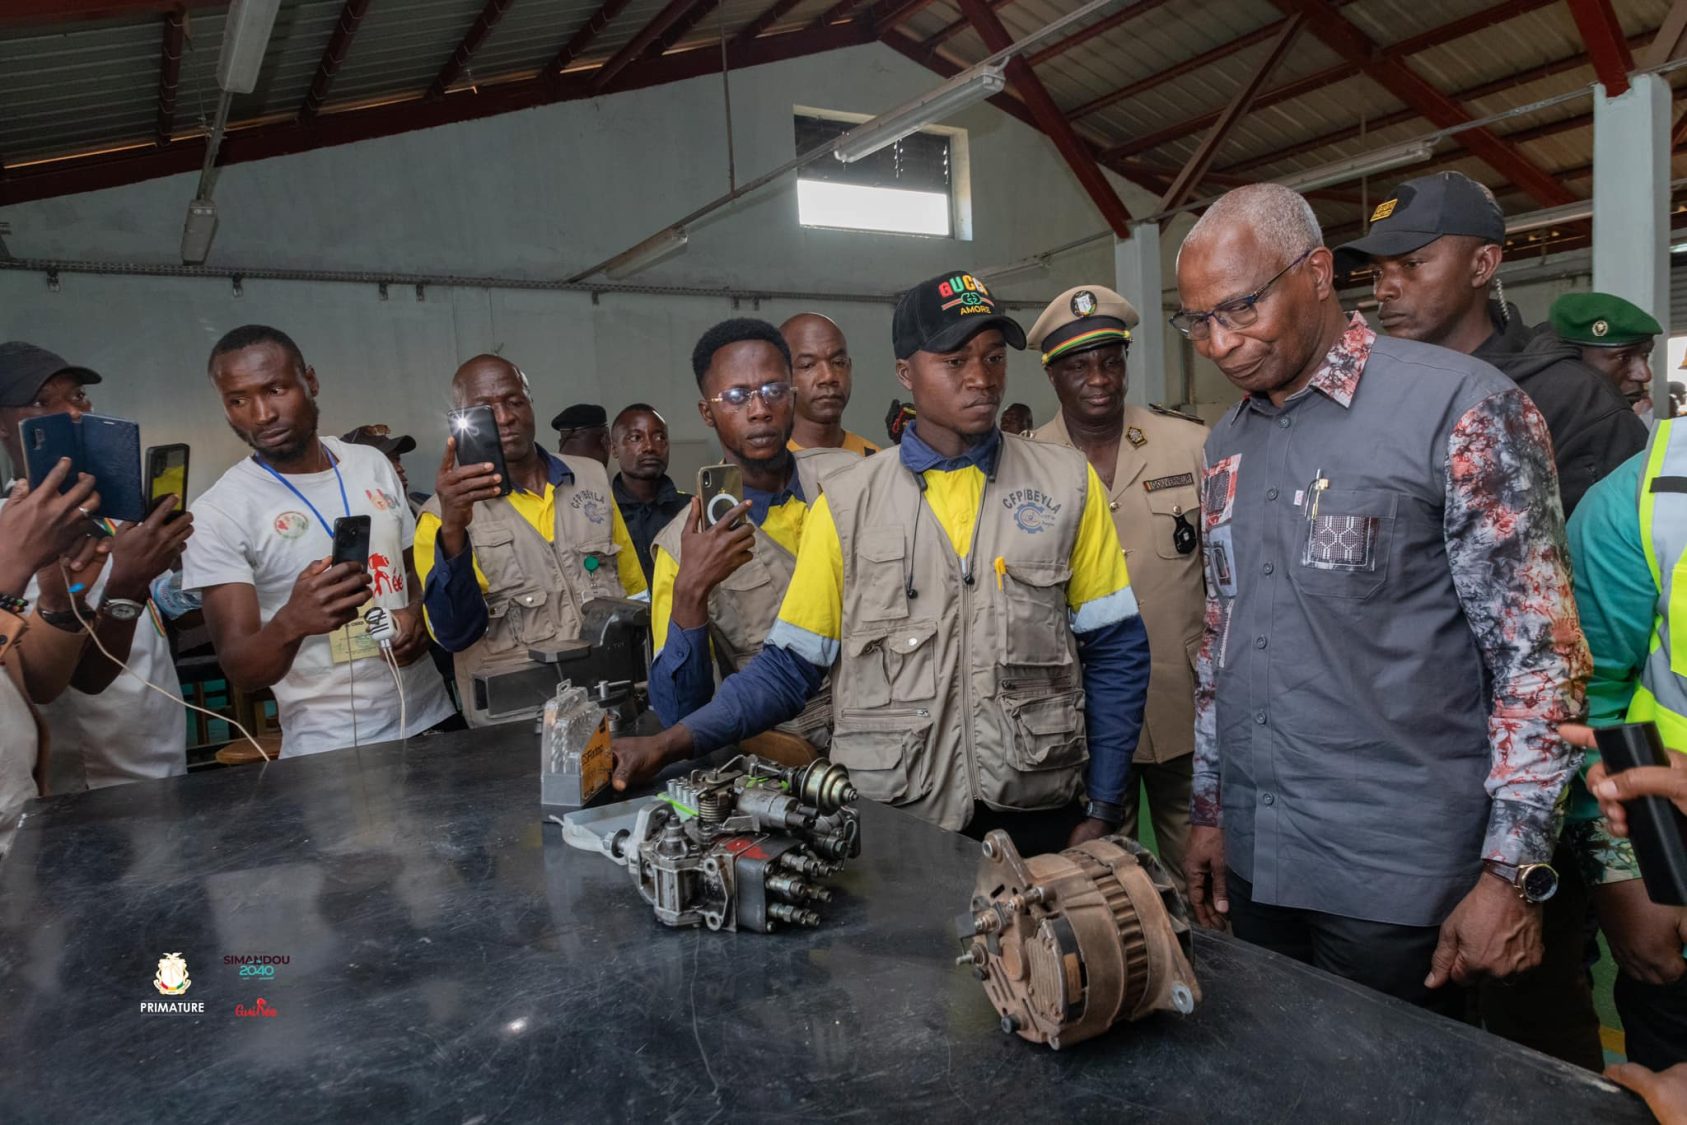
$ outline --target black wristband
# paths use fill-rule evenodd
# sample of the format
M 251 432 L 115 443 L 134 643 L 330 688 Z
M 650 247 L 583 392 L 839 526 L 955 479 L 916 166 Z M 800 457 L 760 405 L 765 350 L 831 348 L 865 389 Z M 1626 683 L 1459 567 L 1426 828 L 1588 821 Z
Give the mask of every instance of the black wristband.
M 37 616 L 46 624 L 58 630 L 73 633 L 84 632 L 84 621 L 92 620 L 93 612 L 83 607 L 81 611 L 82 616 L 79 621 L 76 610 L 50 611 L 37 609 Z
M 1085 806 L 1085 814 L 1088 818 L 1102 821 L 1112 827 L 1117 827 L 1125 821 L 1125 812 L 1121 805 L 1092 799 Z

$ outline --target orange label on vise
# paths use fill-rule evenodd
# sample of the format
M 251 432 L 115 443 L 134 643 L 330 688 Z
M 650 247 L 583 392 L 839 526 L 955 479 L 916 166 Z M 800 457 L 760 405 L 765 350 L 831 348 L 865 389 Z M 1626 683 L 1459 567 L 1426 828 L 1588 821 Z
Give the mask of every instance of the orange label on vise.
M 610 783 L 612 769 L 612 750 L 607 715 L 604 715 L 581 754 L 581 804 L 587 804 Z

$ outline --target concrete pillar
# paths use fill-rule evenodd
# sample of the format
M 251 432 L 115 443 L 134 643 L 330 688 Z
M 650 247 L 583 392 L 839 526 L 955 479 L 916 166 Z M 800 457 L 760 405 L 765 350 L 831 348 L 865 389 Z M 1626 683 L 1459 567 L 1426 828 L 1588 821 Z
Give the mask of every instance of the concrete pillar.
M 1668 332 L 1669 308 L 1669 244 L 1671 91 L 1664 77 L 1649 75 L 1635 78 L 1629 91 L 1616 98 L 1606 97 L 1602 86 L 1595 89 L 1593 288 L 1624 297 L 1653 314 Z M 1667 411 L 1667 383 L 1672 373 L 1667 367 L 1666 337 L 1659 337 L 1652 360 L 1654 404 Z
M 1115 287 L 1138 311 L 1142 321 L 1132 333 L 1128 364 L 1129 384 L 1126 400 L 1139 404 L 1169 402 L 1167 334 L 1170 330 L 1162 310 L 1162 277 L 1160 227 L 1155 223 L 1139 223 L 1132 226 L 1130 239 L 1114 241 Z

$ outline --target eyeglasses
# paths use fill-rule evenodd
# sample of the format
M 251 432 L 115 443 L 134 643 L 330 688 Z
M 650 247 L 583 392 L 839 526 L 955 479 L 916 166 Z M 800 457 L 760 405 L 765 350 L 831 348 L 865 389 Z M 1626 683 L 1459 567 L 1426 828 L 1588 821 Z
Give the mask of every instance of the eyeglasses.
M 727 405 L 735 409 L 741 409 L 748 404 L 752 396 L 758 396 L 763 404 L 771 406 L 779 404 L 789 398 L 792 392 L 792 384 L 787 381 L 772 381 L 757 387 L 751 387 L 739 385 L 726 388 L 721 394 L 708 399 L 710 403 Z
M 1169 318 L 1170 325 L 1190 340 L 1204 340 L 1210 336 L 1212 320 L 1228 331 L 1255 324 L 1259 315 L 1257 305 L 1279 280 L 1304 262 L 1319 247 L 1310 247 L 1252 293 L 1226 302 L 1207 312 L 1181 311 Z

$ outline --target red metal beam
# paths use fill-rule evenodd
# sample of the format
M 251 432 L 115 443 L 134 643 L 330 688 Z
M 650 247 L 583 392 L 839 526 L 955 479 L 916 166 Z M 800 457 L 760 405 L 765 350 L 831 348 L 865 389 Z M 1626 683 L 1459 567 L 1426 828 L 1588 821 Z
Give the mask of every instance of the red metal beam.
M 167 13 L 164 23 L 157 115 L 155 131 L 156 143 L 161 146 L 169 144 L 172 136 L 184 41 L 185 11 L 178 9 Z
M 949 23 L 921 42 L 921 48 L 929 52 L 934 52 L 945 43 L 970 28 L 970 22 L 964 16 Z M 991 9 L 997 11 L 1017 1 L 1015 0 L 987 0 Z
M 226 6 L 227 0 L 55 0 L 51 3 L 44 3 L 39 0 L 0 0 L 0 25 L 45 25 L 63 22 L 100 19 L 135 18 L 153 14 L 163 14 L 175 9 Z
M 1408 122 L 1419 118 L 1416 110 L 1406 109 L 1338 130 L 1316 136 L 1290 146 L 1225 166 L 1222 170 L 1228 172 L 1244 172 Z M 1502 90 L 1529 83 L 1586 65 L 1588 60 L 1585 52 L 1578 51 L 1521 72 L 1454 92 L 1450 95 L 1455 101 L 1467 102 L 1483 98 Z M 1629 38 L 1630 47 L 1642 45 L 1648 40 L 1644 33 Z
M 333 81 L 343 63 L 371 0 L 346 0 L 333 33 L 318 67 L 300 112 L 301 118 L 308 120 L 320 112 Z
M 241 163 L 493 116 L 557 102 L 596 97 L 589 70 L 558 77 L 543 75 L 523 81 L 484 85 L 474 91 L 458 90 L 432 101 L 418 98 L 322 115 L 307 124 L 294 121 L 245 126 L 235 122 L 224 139 L 219 165 Z M 204 157 L 204 136 L 180 140 L 163 149 L 147 146 L 9 167 L 0 182 L 0 206 L 111 187 L 199 169 Z M 802 31 L 770 37 L 745 45 L 728 44 L 727 62 L 734 70 L 872 42 L 872 30 L 864 21 L 830 28 L 824 33 Z M 626 76 L 617 89 L 641 88 L 716 73 L 722 62 L 718 51 L 685 51 L 642 65 Z
M 626 8 L 630 0 L 605 0 L 602 5 L 570 39 L 548 69 L 548 73 L 555 75 L 568 68 L 608 25 Z
M 1403 60 L 1383 56 L 1376 44 L 1325 0 L 1272 0 L 1285 14 L 1302 13 L 1307 17 L 1309 30 L 1331 49 L 1440 128 L 1465 125 L 1474 120 L 1467 111 L 1412 70 Z M 1545 207 L 1574 202 L 1575 196 L 1548 173 L 1485 127 L 1469 128 L 1455 135 L 1457 142 L 1511 180 Z
M 699 2 L 653 42 L 643 55 L 646 59 L 659 57 L 675 46 L 706 16 L 718 8 L 721 0 L 699 0 Z
M 1073 119 L 1080 118 L 1229 57 L 1252 46 L 1275 39 L 1289 22 L 1285 19 L 1259 28 L 1254 31 L 1184 60 L 1073 108 L 1068 115 Z M 1223 111 L 1216 111 L 1213 117 L 1214 122 Z
M 434 80 L 426 96 L 436 99 L 443 96 L 452 84 L 456 82 L 486 39 L 501 20 L 507 9 L 513 4 L 514 0 L 486 0 L 485 5 L 470 28 Z
M 1392 58 L 1403 58 L 1447 43 L 1491 25 L 1548 5 L 1556 0 L 1508 0 L 1381 49 L 1380 56 Z M 1360 66 L 1344 62 L 1259 93 L 1254 102 L 1254 108 L 1261 109 L 1295 98 L 1360 74 Z M 1148 151 L 1162 144 L 1192 135 L 1216 121 L 1221 110 L 1213 109 L 1116 147 L 1112 151 L 1128 156 Z M 1126 97 L 1188 72 L 1183 63 L 1133 84 Z M 1233 53 L 1228 43 L 1213 49 L 1205 61 L 1216 61 Z M 1241 44 L 1245 46 L 1262 40 L 1253 39 Z
M 1139 0 L 1137 2 L 1077 31 L 1070 35 L 1032 53 L 1027 60 L 1036 68 L 1074 48 L 1164 5 L 1169 0 Z
M 669 0 L 662 10 L 654 17 L 625 45 L 591 76 L 591 89 L 600 94 L 634 61 L 640 58 L 652 43 L 703 0 Z
M 1609 97 L 1619 96 L 1629 88 L 1628 73 L 1634 69 L 1634 61 L 1621 25 L 1608 0 L 1568 0 L 1568 5 L 1595 69 L 1596 74 Z
M 773 26 L 799 5 L 804 0 L 774 0 L 776 1 L 742 28 L 735 38 L 737 42 L 744 43 L 756 38 Z
M 1129 238 L 1130 213 L 1097 163 L 1090 149 L 1076 133 L 1025 59 L 1017 55 L 1010 58 L 1006 67 L 1007 76 L 1029 108 L 1038 125 L 1050 138 L 1117 237 Z M 983 0 L 959 0 L 960 7 L 978 32 L 987 50 L 993 53 L 1007 49 L 1014 42 L 998 17 Z
M 1234 127 L 1247 112 L 1252 101 L 1283 59 L 1295 41 L 1305 22 L 1305 17 L 1297 13 L 1283 21 L 1267 55 L 1246 82 L 1235 94 L 1196 151 L 1184 165 L 1161 200 L 1160 210 L 1165 211 L 1178 207 L 1188 200 L 1194 189 L 1209 168 L 1217 151 Z

